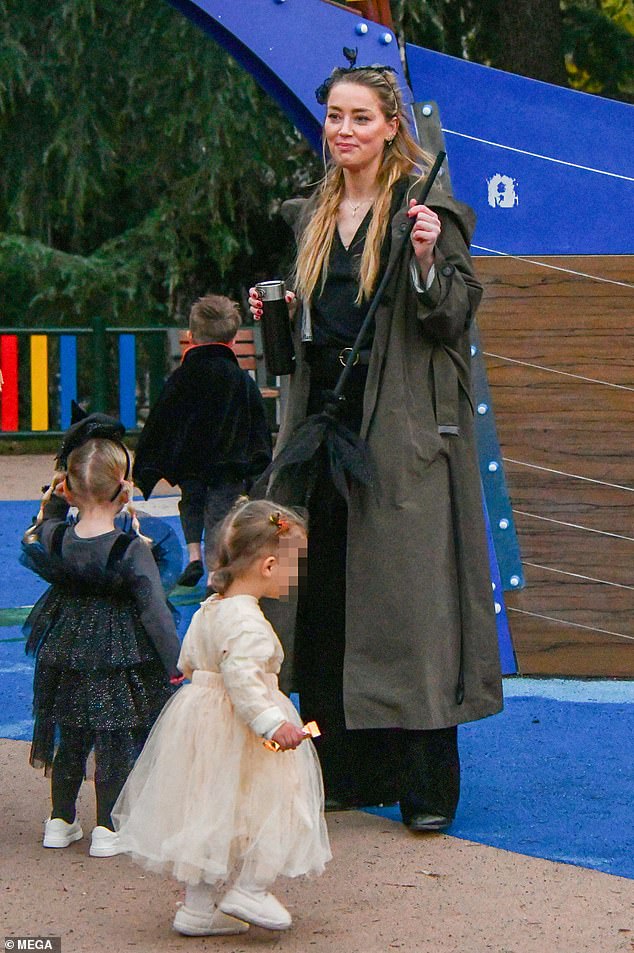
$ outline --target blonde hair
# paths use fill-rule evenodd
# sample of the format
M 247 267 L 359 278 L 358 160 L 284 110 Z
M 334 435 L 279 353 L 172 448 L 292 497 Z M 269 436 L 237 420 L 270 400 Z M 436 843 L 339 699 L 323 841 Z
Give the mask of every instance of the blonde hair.
M 237 303 L 222 295 L 209 294 L 198 299 L 191 308 L 189 318 L 189 328 L 193 342 L 199 343 L 207 343 L 215 341 L 228 344 L 235 336 L 241 324 L 241 317 Z
M 377 177 L 379 195 L 374 205 L 360 264 L 357 304 L 371 297 L 378 276 L 381 249 L 388 225 L 393 186 L 401 178 L 415 172 L 420 173 L 432 163 L 431 158 L 418 144 L 410 131 L 401 93 L 395 74 L 368 66 L 354 69 L 353 74 L 336 75 L 328 89 L 328 94 L 341 83 L 357 84 L 371 90 L 376 95 L 382 114 L 387 121 L 398 117 L 398 126 L 391 144 L 386 143 Z M 327 276 L 328 263 L 335 232 L 338 209 L 344 193 L 344 177 L 342 168 L 330 161 L 319 187 L 316 207 L 300 240 L 295 266 L 295 287 L 300 297 L 310 301 L 321 275 L 322 288 Z
M 299 513 L 268 500 L 251 500 L 241 496 L 221 525 L 217 542 L 212 584 L 215 590 L 222 595 L 233 581 L 243 573 L 259 556 L 277 553 L 280 539 L 290 534 L 296 528 L 302 535 L 306 535 L 306 522 Z
M 84 500 L 102 504 L 120 501 L 121 507 L 129 513 L 135 533 L 147 544 L 151 544 L 152 540 L 141 533 L 138 518 L 132 504 L 134 486 L 127 476 L 130 466 L 130 456 L 123 444 L 104 438 L 94 437 L 72 450 L 68 457 L 66 470 L 56 472 L 50 485 L 43 495 L 35 522 L 25 533 L 25 542 L 33 542 L 37 537 L 37 529 L 43 520 L 45 507 L 62 483 L 80 501 Z

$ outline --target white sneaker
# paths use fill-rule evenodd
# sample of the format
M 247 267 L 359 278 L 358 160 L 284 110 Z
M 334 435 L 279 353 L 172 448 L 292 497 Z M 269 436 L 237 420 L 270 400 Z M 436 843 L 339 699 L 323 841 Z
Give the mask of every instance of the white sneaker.
M 90 856 L 97 857 L 107 857 L 116 855 L 120 853 L 119 840 L 119 834 L 103 826 L 95 826 L 92 831 L 91 845 L 89 851 Z
M 285 908 L 271 893 L 250 891 L 235 886 L 225 896 L 218 905 L 222 912 L 250 923 L 271 930 L 286 930 L 292 925 L 292 919 L 289 913 Z
M 188 936 L 232 935 L 244 933 L 249 930 L 249 924 L 232 916 L 227 915 L 215 907 L 211 914 L 191 909 L 183 903 L 177 911 L 173 923 L 173 929 L 180 934 Z
M 79 822 L 76 818 L 71 825 L 60 818 L 50 819 L 46 819 L 44 832 L 43 845 L 46 848 L 64 848 L 83 837 L 83 832 Z

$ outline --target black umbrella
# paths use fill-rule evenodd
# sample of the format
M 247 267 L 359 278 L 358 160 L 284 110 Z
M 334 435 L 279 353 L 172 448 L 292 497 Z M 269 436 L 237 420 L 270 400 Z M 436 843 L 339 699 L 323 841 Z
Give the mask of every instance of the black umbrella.
M 307 505 L 316 481 L 321 471 L 320 450 L 325 453 L 333 482 L 343 497 L 347 500 L 349 482 L 354 481 L 369 487 L 373 482 L 373 466 L 367 443 L 340 420 L 345 401 L 344 388 L 353 367 L 364 344 L 383 294 L 394 273 L 414 224 L 413 218 L 404 234 L 400 253 L 390 262 L 380 282 L 353 346 L 349 350 L 345 366 L 322 411 L 307 418 L 295 431 L 286 447 L 276 458 L 258 481 L 260 486 L 270 479 L 270 494 L 275 496 L 275 484 L 279 479 L 293 488 L 293 502 L 297 505 Z M 437 156 L 416 198 L 417 204 L 424 204 L 446 155 L 442 150 Z

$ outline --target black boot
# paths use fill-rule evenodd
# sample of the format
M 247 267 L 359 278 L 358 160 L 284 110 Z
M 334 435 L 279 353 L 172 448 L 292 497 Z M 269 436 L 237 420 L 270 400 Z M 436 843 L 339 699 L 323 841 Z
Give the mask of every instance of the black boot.
M 177 581 L 177 584 L 184 587 L 194 587 L 202 577 L 204 572 L 203 565 L 201 560 L 194 560 L 189 563 Z

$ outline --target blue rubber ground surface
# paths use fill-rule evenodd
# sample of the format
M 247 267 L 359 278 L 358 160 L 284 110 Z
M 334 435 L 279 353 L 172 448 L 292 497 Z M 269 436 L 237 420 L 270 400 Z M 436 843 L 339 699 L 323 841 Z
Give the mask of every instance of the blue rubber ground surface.
M 511 678 L 505 680 L 506 705 L 503 714 L 460 728 L 464 786 L 458 813 L 451 835 L 523 854 L 582 866 L 634 879 L 634 760 L 631 753 L 634 734 L 634 682 L 587 682 Z M 0 625 L 0 737 L 24 740 L 30 739 L 32 662 L 25 658 L 20 625 Z M 17 563 L 19 540 L 36 507 L 35 503 L 0 503 L 0 610 L 32 604 L 43 590 L 43 583 Z M 185 629 L 194 608 L 182 607 L 181 632 Z M 398 807 L 378 810 L 382 816 L 399 819 Z M 167 522 L 179 530 L 177 517 L 170 517 Z

